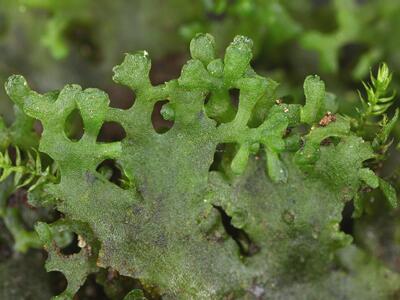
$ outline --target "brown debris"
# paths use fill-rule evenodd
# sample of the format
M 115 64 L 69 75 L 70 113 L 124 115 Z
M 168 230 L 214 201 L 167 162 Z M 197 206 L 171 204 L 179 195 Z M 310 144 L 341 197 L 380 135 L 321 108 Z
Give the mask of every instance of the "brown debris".
M 335 122 L 336 120 L 336 115 L 331 113 L 332 112 L 327 112 L 321 120 L 320 119 L 319 125 L 323 127 L 324 127 L 331 123 L 331 122 Z

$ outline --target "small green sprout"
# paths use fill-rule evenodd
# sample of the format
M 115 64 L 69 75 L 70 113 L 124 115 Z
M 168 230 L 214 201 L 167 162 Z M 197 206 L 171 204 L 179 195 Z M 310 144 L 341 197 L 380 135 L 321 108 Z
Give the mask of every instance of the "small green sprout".
M 21 151 L 17 146 L 15 149 L 16 153 L 15 164 L 9 156 L 8 150 L 5 150 L 4 153 L 0 152 L 0 169 L 1 171 L 0 182 L 5 181 L 9 176 L 14 175 L 13 179 L 15 190 L 24 187 L 29 186 L 28 191 L 32 191 L 44 183 L 55 182 L 57 181 L 57 171 L 55 166 L 48 166 L 43 170 L 40 156 L 37 150 L 33 149 L 34 154 L 29 151 L 26 152 L 27 158 L 24 162 L 21 156 Z
M 382 63 L 379 68 L 376 78 L 372 73 L 370 73 L 371 82 L 370 84 L 363 82 L 363 84 L 367 94 L 367 99 L 365 100 L 363 96 L 359 93 L 363 108 L 361 112 L 361 116 L 364 120 L 372 116 L 379 116 L 385 113 L 388 109 L 393 103 L 396 95 L 396 92 L 389 93 L 389 87 L 392 80 L 393 75 L 390 71 L 386 63 Z

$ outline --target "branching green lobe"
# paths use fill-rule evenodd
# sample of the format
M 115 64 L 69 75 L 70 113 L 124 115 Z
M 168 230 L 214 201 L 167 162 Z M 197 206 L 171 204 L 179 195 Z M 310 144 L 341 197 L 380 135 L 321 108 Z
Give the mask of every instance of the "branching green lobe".
M 68 281 L 68 288 L 58 298 L 70 299 L 84 282 L 87 275 L 99 268 L 111 268 L 123 275 L 139 279 L 144 286 L 168 299 L 208 299 L 266 297 L 280 298 L 276 291 L 329 282 L 335 276 L 356 281 L 362 289 L 366 282 L 333 270 L 333 258 L 337 250 L 351 243 L 351 237 L 338 230 L 344 204 L 356 196 L 363 182 L 374 188 L 383 183 L 373 172 L 362 164 L 375 155 L 369 143 L 351 133 L 349 121 L 339 115 L 323 126 L 318 122 L 327 113 L 324 83 L 316 76 L 307 77 L 304 86 L 306 102 L 305 106 L 276 103 L 274 93 L 277 83 L 258 75 L 251 67 L 252 41 L 240 35 L 229 45 L 223 59 L 215 57 L 214 37 L 201 33 L 192 40 L 190 47 L 192 57 L 183 68 L 179 78 L 157 86 L 152 85 L 149 78 L 151 62 L 146 52 L 127 54 L 123 62 L 114 69 L 114 81 L 132 89 L 137 97 L 132 109 L 124 110 L 109 107 L 108 95 L 97 89 L 83 89 L 76 85 L 67 85 L 58 93 L 40 94 L 31 90 L 22 76 L 11 76 L 6 85 L 7 93 L 25 114 L 41 121 L 44 129 L 39 148 L 57 163 L 60 174 L 60 182 L 47 182 L 43 189 L 52 196 L 53 204 L 65 217 L 53 224 L 39 223 L 36 229 L 49 254 L 47 269 L 63 271 Z M 60 229 L 80 235 L 80 253 L 68 256 L 60 254 L 55 233 Z M 126 138 L 119 142 L 101 143 L 96 141 L 101 127 L 105 121 L 119 122 L 126 131 Z M 106 159 L 115 159 L 130 184 L 118 186 L 98 171 L 98 166 Z M 77 108 L 82 116 L 85 132 L 80 140 L 74 141 L 65 136 L 64 125 L 69 115 Z M 162 116 L 175 122 L 165 133 L 156 133 L 151 121 L 154 105 L 160 100 L 169 100 Z M 303 138 L 305 144 L 297 150 L 287 148 L 287 130 L 302 123 L 312 128 Z M 235 144 L 236 151 L 223 153 L 223 161 L 229 161 L 229 170 L 209 171 L 219 144 Z M 392 202 L 395 196 L 393 189 L 383 184 L 383 190 Z M 125 299 L 143 299 L 143 294 L 133 290 Z M 232 103 L 230 92 L 239 89 L 238 103 Z M 335 294 L 324 291 L 325 299 L 333 299 Z M 237 235 L 223 227 L 233 226 Z M 394 288 L 390 285 L 384 293 L 392 293 Z M 343 290 L 341 296 L 348 297 L 348 290 Z

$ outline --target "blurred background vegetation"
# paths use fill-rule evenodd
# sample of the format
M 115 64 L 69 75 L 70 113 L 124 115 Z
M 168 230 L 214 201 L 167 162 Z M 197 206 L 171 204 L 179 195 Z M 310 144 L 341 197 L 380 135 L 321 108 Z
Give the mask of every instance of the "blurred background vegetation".
M 12 74 L 23 74 L 30 82 L 33 88 L 41 92 L 57 89 L 69 83 L 76 83 L 86 87 L 98 87 L 109 93 L 113 107 L 128 108 L 134 96 L 130 91 L 113 83 L 111 79 L 113 66 L 121 62 L 124 53 L 145 49 L 149 52 L 153 65 L 151 76 L 154 85 L 179 76 L 182 65 L 188 60 L 188 43 L 197 32 L 208 32 L 215 35 L 220 54 L 236 34 L 247 35 L 254 40 L 254 55 L 253 66 L 258 73 L 270 77 L 280 83 L 278 96 L 287 102 L 298 103 L 303 101 L 302 84 L 308 74 L 319 74 L 326 84 L 328 91 L 336 95 L 340 113 L 355 115 L 357 107 L 361 105 L 357 91 L 362 89 L 361 80 L 368 80 L 370 69 L 376 70 L 379 63 L 386 62 L 394 73 L 393 88 L 400 91 L 400 0 L 202 0 L 196 1 L 173 0 L 0 0 L 0 83 Z M 343 230 L 354 236 L 356 243 L 381 260 L 391 269 L 400 272 L 400 211 L 389 211 L 378 201 L 374 201 L 379 195 L 370 194 L 368 201 L 367 214 L 355 221 L 351 220 L 352 206 L 344 212 Z M 0 222 L 0 282 L 0 290 L 5 288 L 16 293 L 19 285 L 25 284 L 27 277 L 15 282 L 4 282 L 3 276 L 18 268 L 30 270 L 26 265 L 32 265 L 38 275 L 34 277 L 36 289 L 28 292 L 32 299 L 47 299 L 48 295 L 57 291 L 48 291 L 40 278 L 47 277 L 40 263 L 42 254 L 38 252 L 24 256 L 13 254 L 11 237 Z M 400 134 L 400 126 L 396 124 L 394 139 L 387 159 L 379 172 L 400 190 L 399 154 L 395 150 Z M 6 97 L 4 89 L 0 89 L 0 111 L 6 122 L 10 123 L 14 118 L 11 102 Z M 81 292 L 82 299 L 107 299 L 104 291 L 94 288 L 96 280 L 92 279 Z M 28 299 L 26 295 L 8 294 L 9 299 Z M 387 114 L 393 116 L 398 101 Z M 31 221 L 27 216 L 26 226 L 30 227 Z M 25 206 L 21 200 L 14 205 Z

